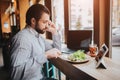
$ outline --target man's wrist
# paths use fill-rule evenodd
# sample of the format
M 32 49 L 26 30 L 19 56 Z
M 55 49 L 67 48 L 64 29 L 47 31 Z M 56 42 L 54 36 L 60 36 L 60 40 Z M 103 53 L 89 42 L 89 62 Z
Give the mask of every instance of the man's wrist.
M 52 32 L 52 35 L 58 35 L 58 33 L 59 32 L 56 31 Z

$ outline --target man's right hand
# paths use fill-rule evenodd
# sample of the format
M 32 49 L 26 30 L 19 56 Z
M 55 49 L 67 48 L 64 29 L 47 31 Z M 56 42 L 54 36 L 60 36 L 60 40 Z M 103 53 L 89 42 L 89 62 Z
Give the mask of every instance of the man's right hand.
M 52 58 L 56 58 L 60 56 L 61 54 L 61 53 L 58 49 L 54 48 L 52 49 L 51 49 L 47 51 L 46 52 L 45 54 L 48 59 Z

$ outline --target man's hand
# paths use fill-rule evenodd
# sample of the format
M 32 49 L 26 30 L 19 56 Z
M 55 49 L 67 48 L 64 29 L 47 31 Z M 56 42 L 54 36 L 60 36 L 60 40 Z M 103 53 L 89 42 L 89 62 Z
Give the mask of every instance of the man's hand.
M 46 52 L 45 54 L 48 59 L 52 58 L 56 58 L 60 56 L 61 54 L 61 53 L 58 49 L 54 48 L 52 49 L 51 49 L 47 51 Z
M 53 35 L 57 34 L 57 30 L 55 24 L 53 22 L 49 21 L 48 22 L 48 26 L 46 30 L 47 31 L 52 33 Z

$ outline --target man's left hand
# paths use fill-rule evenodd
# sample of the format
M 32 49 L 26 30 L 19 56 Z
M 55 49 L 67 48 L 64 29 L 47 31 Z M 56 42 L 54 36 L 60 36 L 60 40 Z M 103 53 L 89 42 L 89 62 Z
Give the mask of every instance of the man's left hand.
M 48 22 L 48 29 L 47 27 L 46 31 L 50 32 L 54 35 L 57 34 L 57 30 L 55 24 L 53 22 L 49 21 Z

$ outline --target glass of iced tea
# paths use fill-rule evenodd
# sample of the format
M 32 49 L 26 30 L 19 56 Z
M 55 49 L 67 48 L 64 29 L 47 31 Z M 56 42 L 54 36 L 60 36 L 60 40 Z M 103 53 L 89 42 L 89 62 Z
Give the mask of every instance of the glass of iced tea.
M 97 44 L 89 44 L 89 52 L 90 56 L 95 57 L 98 51 L 98 49 Z

